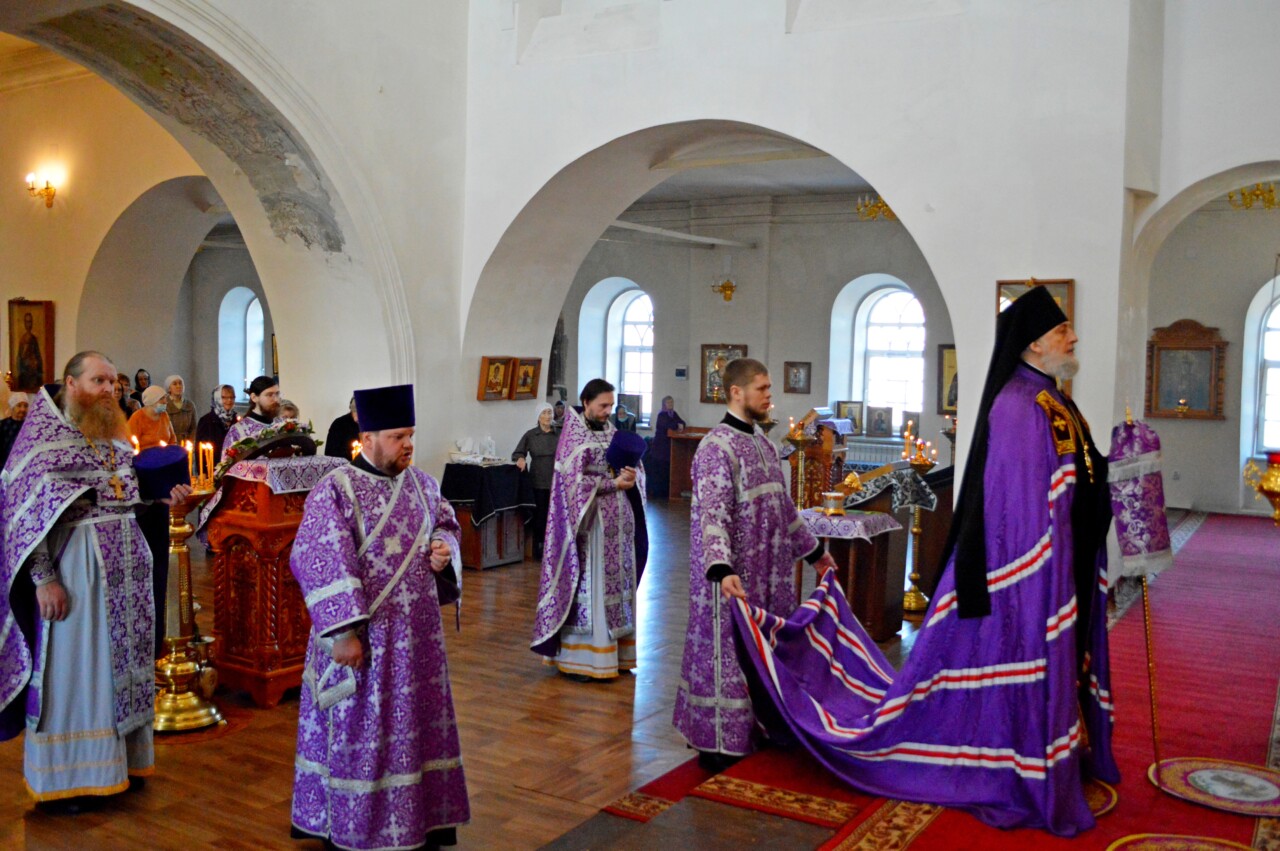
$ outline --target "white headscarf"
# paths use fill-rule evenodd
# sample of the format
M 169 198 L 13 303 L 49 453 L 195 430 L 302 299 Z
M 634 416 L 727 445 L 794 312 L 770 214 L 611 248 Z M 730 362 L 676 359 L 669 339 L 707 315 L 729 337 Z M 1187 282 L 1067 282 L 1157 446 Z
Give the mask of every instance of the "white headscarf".
M 9 408 L 12 408 L 21 403 L 30 403 L 29 397 L 26 393 L 20 392 L 14 392 L 9 395 L 7 402 Z
M 151 385 L 142 391 L 141 399 L 143 407 L 153 407 L 166 395 L 166 391 L 155 385 Z
M 164 392 L 168 395 L 170 385 L 175 381 L 183 381 L 183 396 L 177 397 L 170 396 L 170 401 L 171 405 L 176 405 L 180 410 L 185 394 L 185 382 L 181 376 L 176 374 L 167 376 L 164 382 L 163 387 Z

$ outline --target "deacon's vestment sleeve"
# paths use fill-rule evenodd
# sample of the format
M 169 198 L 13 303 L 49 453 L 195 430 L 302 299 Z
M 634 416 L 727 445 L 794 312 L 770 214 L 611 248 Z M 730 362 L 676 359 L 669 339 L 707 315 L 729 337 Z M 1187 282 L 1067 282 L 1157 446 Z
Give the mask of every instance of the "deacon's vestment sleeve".
M 699 505 L 699 524 L 704 555 L 704 563 L 708 565 L 706 575 L 709 580 L 718 582 L 733 572 L 734 557 L 731 533 L 736 502 L 734 461 L 729 452 L 718 444 L 704 443 L 696 453 L 693 468 L 694 499 Z
M 328 636 L 353 628 L 368 619 L 367 606 L 357 554 L 358 545 L 355 534 L 356 520 L 350 499 L 339 484 L 339 474 L 326 476 L 306 499 L 303 519 L 295 539 L 290 560 L 290 567 L 298 581 L 317 634 Z
M 451 504 L 438 493 L 438 486 L 434 480 L 430 480 L 434 490 L 432 496 L 434 507 L 432 520 L 433 530 L 430 537 L 432 541 L 439 540 L 448 544 L 451 549 L 451 564 L 444 569 L 443 574 L 452 581 L 456 582 L 461 570 L 461 528 Z

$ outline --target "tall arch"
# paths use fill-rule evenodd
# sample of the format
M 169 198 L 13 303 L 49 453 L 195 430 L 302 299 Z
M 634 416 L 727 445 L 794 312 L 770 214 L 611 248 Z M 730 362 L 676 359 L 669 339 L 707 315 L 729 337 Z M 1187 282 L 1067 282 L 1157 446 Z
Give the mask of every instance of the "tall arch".
M 706 159 L 722 144 L 757 144 L 779 150 L 814 150 L 802 141 L 770 129 L 740 122 L 708 119 L 666 124 L 639 130 L 614 139 L 582 154 L 548 179 L 515 216 L 482 266 L 473 292 L 464 295 L 463 364 L 475 364 L 483 354 L 492 354 L 494 339 L 517 353 L 540 351 L 582 264 L 607 228 L 638 199 L 673 173 L 654 165 L 683 158 Z M 461 412 L 471 428 L 515 434 L 532 412 L 519 404 L 498 406 L 459 399 Z M 698 381 L 697 340 L 689 340 L 688 361 L 691 381 Z M 751 355 L 772 358 L 766 339 L 751 342 Z M 862 270 L 837 282 L 823 279 L 822 288 L 842 286 Z M 520 305 L 520 323 L 512 323 L 511 305 Z M 945 340 L 950 340 L 949 320 Z
M 270 52 L 220 10 L 192 0 L 142 0 L 103 5 L 71 2 L 53 8 L 33 3 L 0 12 L 0 28 L 38 43 L 84 65 L 150 113 L 198 162 L 239 224 L 270 299 L 292 308 L 278 317 L 281 367 L 290 392 L 320 418 L 341 408 L 332 393 L 333 383 L 411 381 L 415 371 L 413 337 L 404 289 L 383 220 L 370 192 L 317 106 L 272 60 Z M 331 305 L 357 301 L 374 309 L 342 312 L 340 326 Z

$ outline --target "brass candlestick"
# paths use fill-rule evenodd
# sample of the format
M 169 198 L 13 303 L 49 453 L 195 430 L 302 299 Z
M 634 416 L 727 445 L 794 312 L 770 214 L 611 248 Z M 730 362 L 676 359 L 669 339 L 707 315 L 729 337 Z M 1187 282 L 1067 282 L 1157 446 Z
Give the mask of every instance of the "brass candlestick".
M 1272 452 L 1267 454 L 1268 466 L 1265 471 L 1260 470 L 1254 460 L 1250 459 L 1245 466 L 1243 476 L 1245 483 L 1258 492 L 1255 499 L 1264 497 L 1270 502 L 1274 509 L 1272 518 L 1276 526 L 1280 526 L 1280 452 Z
M 794 424 L 784 439 L 794 447 L 798 454 L 796 482 L 796 490 L 797 494 L 796 503 L 797 508 L 803 510 L 807 505 L 806 474 L 807 459 L 805 452 L 806 447 L 816 442 L 817 438 L 806 435 L 803 422 Z
M 208 645 L 212 639 L 196 638 L 191 583 L 190 552 L 185 541 L 195 532 L 186 519 L 187 515 L 213 495 L 213 489 L 198 491 L 170 507 L 170 540 L 169 557 L 171 590 L 165 616 L 167 654 L 156 663 L 155 731 L 175 732 L 199 729 L 223 722 L 223 716 L 210 700 L 217 683 L 216 671 L 208 661 Z M 197 486 L 208 483 L 197 480 Z
M 928 608 L 929 600 L 917 585 L 921 577 L 919 570 L 921 525 L 923 509 L 917 505 L 913 507 L 911 534 L 912 571 L 909 577 L 911 587 L 904 593 L 903 604 L 904 612 L 914 614 L 924 613 Z M 915 454 L 906 459 L 916 474 L 922 478 L 936 465 L 936 461 L 925 455 L 926 443 L 917 441 Z

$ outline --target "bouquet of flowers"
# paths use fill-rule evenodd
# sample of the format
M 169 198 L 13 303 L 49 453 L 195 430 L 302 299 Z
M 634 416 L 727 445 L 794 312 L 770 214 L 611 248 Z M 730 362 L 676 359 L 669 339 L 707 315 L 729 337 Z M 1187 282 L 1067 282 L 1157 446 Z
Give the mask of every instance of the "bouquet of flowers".
M 282 442 L 281 438 L 300 437 L 308 437 L 312 446 L 317 447 L 323 444 L 323 440 L 310 439 L 314 432 L 313 424 L 309 420 L 305 425 L 296 420 L 288 419 L 275 423 L 252 436 L 239 440 L 224 451 L 221 460 L 214 470 L 214 483 L 216 488 L 229 469 L 238 462 L 261 453 L 257 451 L 268 447 L 273 443 Z

